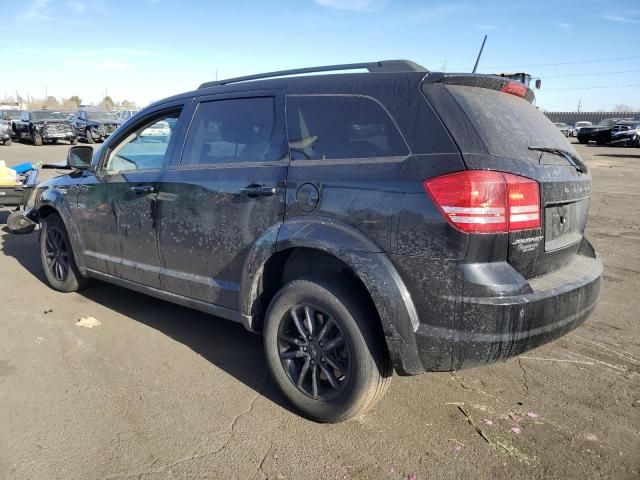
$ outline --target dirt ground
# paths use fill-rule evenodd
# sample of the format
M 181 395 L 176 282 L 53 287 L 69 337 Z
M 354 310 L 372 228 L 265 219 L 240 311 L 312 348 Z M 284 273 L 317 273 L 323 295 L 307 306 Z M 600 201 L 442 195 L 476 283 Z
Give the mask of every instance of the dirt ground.
M 260 338 L 237 325 L 101 282 L 80 294 L 60 294 L 45 286 L 37 249 L 37 234 L 19 236 L 0 231 L 0 479 L 195 479 L 425 479 L 442 478 L 503 479 L 551 479 L 640 478 L 640 150 L 576 145 L 593 172 L 594 186 L 587 233 L 606 263 L 601 301 L 587 323 L 565 337 L 514 359 L 481 369 L 394 379 L 386 398 L 368 415 L 340 425 L 319 425 L 294 414 L 267 374 Z M 35 147 L 16 144 L 0 149 L 0 157 L 11 165 L 28 160 L 63 161 L 68 146 Z M 80 317 L 94 316 L 102 325 L 91 329 L 74 326 Z M 0 226 L 7 216 L 0 214 Z

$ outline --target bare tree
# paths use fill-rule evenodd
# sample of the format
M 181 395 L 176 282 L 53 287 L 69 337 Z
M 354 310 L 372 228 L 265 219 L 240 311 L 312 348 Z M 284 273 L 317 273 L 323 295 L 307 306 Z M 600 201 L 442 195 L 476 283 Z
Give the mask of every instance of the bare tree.
M 111 111 L 114 109 L 115 103 L 111 97 L 109 96 L 105 96 L 103 100 L 100 103 L 100 108 L 105 111 Z
M 625 104 L 617 104 L 613 107 L 613 111 L 618 112 L 632 112 L 633 110 L 634 109 L 630 106 Z

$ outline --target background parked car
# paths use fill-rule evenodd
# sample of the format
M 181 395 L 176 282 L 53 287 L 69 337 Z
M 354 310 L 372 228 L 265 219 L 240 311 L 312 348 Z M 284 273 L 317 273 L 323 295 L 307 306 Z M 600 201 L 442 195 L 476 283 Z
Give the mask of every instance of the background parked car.
M 565 123 L 558 122 L 553 124 L 564 134 L 565 138 L 566 137 L 570 136 L 571 131 L 571 127 Z
M 118 110 L 113 112 L 114 115 L 123 123 L 133 116 L 138 113 L 139 110 Z
M 14 124 L 19 141 L 27 140 L 33 142 L 34 145 L 39 146 L 46 142 L 56 143 L 60 140 L 66 140 L 73 145 L 77 144 L 77 138 L 75 130 L 64 113 L 58 111 L 42 110 L 36 111 L 23 111 L 18 119 Z
M 587 143 L 590 141 L 596 141 L 598 145 L 603 145 L 610 142 L 611 138 L 612 127 L 616 124 L 624 120 L 620 118 L 611 118 L 609 119 L 604 119 L 594 126 L 582 127 L 577 136 L 580 143 Z
M 582 128 L 584 127 L 588 127 L 592 126 L 592 122 L 588 121 L 579 121 L 574 124 L 573 131 L 573 136 L 577 136 Z
M 16 121 L 18 121 L 23 110 L 7 109 L 8 110 L 0 110 L 0 119 L 7 121 L 10 126 L 10 134 L 12 139 L 17 139 L 16 129 L 14 125 Z
M 11 136 L 11 125 L 8 121 L 0 120 L 0 142 L 4 145 L 10 145 L 12 141 Z
M 101 111 L 82 110 L 73 115 L 72 123 L 75 128 L 79 139 L 91 144 L 99 141 L 103 141 L 119 127 L 122 123 L 114 113 Z
M 640 146 L 640 122 L 623 122 L 613 126 L 611 137 L 611 144 L 621 146 L 633 146 L 637 147 Z

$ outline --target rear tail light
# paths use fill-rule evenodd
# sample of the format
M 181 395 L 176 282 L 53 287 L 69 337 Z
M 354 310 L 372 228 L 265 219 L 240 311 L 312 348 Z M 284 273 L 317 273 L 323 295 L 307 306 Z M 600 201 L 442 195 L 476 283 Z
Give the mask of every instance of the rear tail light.
M 502 92 L 510 94 L 524 98 L 527 92 L 527 87 L 521 83 L 515 82 L 509 82 L 502 88 Z
M 429 194 L 450 224 L 464 233 L 499 233 L 540 228 L 540 205 L 539 184 L 534 180 L 510 174 L 492 171 L 471 171 L 452 173 L 423 182 L 424 190 Z

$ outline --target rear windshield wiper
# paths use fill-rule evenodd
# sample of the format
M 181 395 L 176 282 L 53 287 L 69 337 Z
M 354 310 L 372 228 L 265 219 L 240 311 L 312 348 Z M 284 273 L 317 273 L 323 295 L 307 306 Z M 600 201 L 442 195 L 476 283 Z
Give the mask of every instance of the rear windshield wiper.
M 579 159 L 570 152 L 562 149 L 550 147 L 533 146 L 529 146 L 528 149 L 534 151 L 538 151 L 546 153 L 554 154 L 560 156 L 564 158 L 580 173 L 587 173 L 588 171 L 586 164 Z

